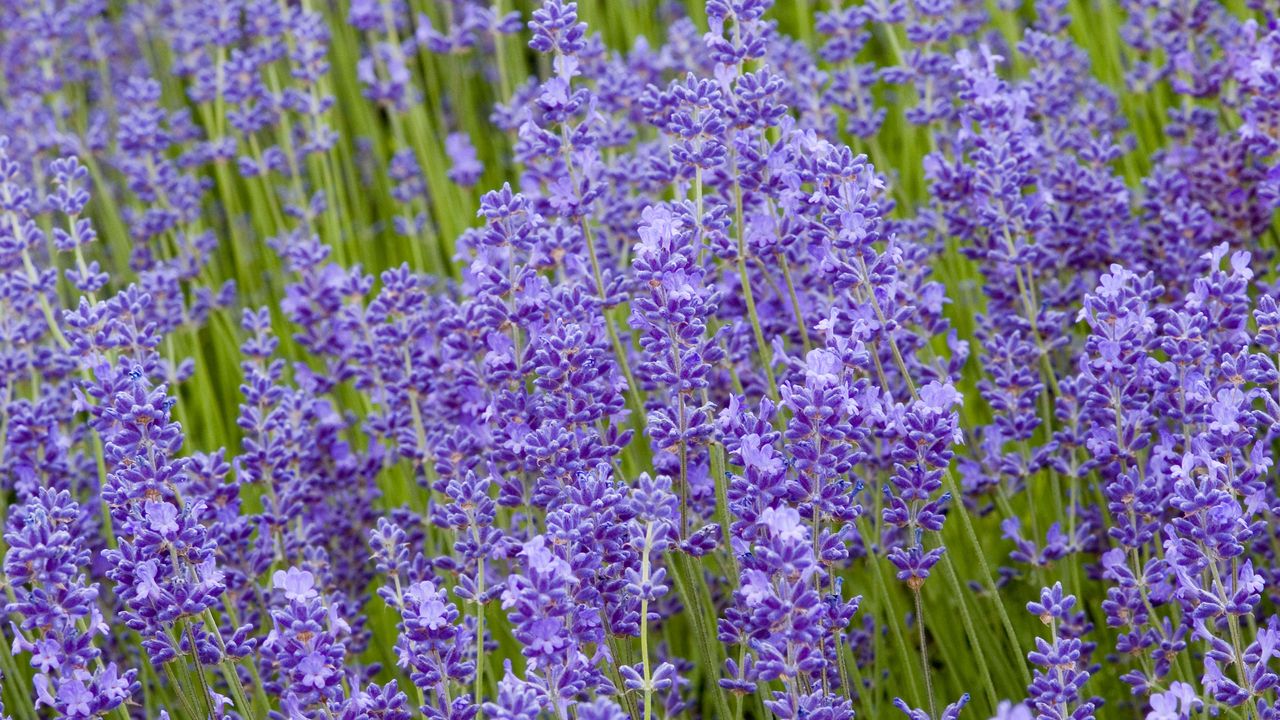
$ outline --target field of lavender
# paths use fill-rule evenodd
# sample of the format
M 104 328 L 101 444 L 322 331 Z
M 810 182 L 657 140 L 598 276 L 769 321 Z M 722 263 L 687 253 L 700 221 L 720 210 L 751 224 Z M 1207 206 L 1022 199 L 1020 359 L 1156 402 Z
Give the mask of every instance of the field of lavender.
M 0 663 L 2 719 L 227 720 L 1026 720 L 1280 719 L 1280 494 L 1273 465 L 1280 438 L 1280 241 L 1280 4 L 1271 0 L 61 0 L 0 1 Z

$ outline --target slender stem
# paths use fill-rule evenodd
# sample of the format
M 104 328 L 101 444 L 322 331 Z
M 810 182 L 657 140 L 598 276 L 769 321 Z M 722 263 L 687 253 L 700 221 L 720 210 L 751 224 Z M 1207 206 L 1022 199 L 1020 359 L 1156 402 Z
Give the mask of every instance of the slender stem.
M 880 597 L 885 611 L 888 616 L 887 622 L 899 656 L 902 660 L 901 665 L 906 670 L 908 678 L 918 701 L 923 691 L 920 685 L 920 681 L 915 672 L 913 663 L 906 661 L 909 655 L 905 638 L 902 628 L 902 619 L 897 610 L 888 589 L 883 570 L 880 565 L 878 556 L 870 553 L 867 557 L 867 564 L 872 568 L 872 579 L 876 592 Z M 864 527 L 864 536 L 870 536 Z
M 729 718 L 731 714 L 724 692 L 718 682 L 718 673 L 724 664 L 723 645 L 714 637 L 715 611 L 700 575 L 695 578 L 697 564 L 686 554 L 676 551 L 669 554 L 668 565 L 678 593 L 689 610 L 688 617 L 694 627 L 698 648 L 702 657 L 702 663 L 716 712 L 710 717 Z
M 163 668 L 171 686 L 177 690 L 179 701 L 182 705 L 187 716 L 194 720 L 200 716 L 189 691 L 181 680 L 179 674 L 173 669 L 172 662 L 163 663 Z
M 189 621 L 186 625 L 186 632 L 191 648 L 191 654 L 195 664 L 195 672 L 199 681 L 201 693 L 207 708 L 209 718 L 216 718 L 217 714 L 214 708 L 212 691 L 208 684 L 203 665 L 199 657 L 196 640 L 192 626 Z
M 716 517 L 721 527 L 722 538 L 730 569 L 729 578 L 736 581 L 739 575 L 737 560 L 734 554 L 732 545 L 731 520 L 729 514 L 729 504 L 727 494 L 728 479 L 725 464 L 724 447 L 717 442 L 710 447 L 710 465 L 714 483 L 716 496 Z
M 1232 644 L 1235 665 L 1241 687 L 1247 689 L 1250 685 L 1244 659 L 1243 645 L 1238 617 L 1234 614 L 1227 612 L 1227 618 Z M 1223 598 L 1229 598 L 1230 594 L 1226 592 L 1216 561 L 1211 559 L 1208 564 L 1216 592 Z M 1248 717 L 1252 717 L 1254 713 L 1254 707 L 1246 704 Z M 1209 558 L 1213 557 L 1201 543 L 1202 550 Z
M 735 174 L 734 190 L 735 202 L 735 224 L 737 232 L 737 264 L 741 287 L 767 383 L 769 397 L 777 404 L 779 396 L 773 372 L 771 350 L 765 340 L 756 308 L 750 278 L 746 264 L 746 252 L 745 229 L 743 225 L 743 204 L 742 191 Z
M 807 353 L 812 346 L 795 287 L 786 257 L 782 252 L 778 251 L 775 256 L 783 272 L 784 278 L 798 329 L 801 337 L 803 347 Z
M 1019 652 L 1020 645 L 1009 615 L 1000 596 L 983 549 L 975 531 L 972 519 L 963 501 L 962 489 L 948 470 L 944 475 L 944 480 L 956 501 L 954 505 L 974 555 L 978 561 L 982 578 L 986 582 L 996 609 L 1008 639 L 1015 652 Z M 1031 682 L 1031 675 L 1025 662 L 1020 661 L 1015 663 L 1020 670 L 1023 677 L 1023 683 L 1028 686 Z M 947 556 L 944 555 L 944 562 L 948 562 Z
M 7 677 L 10 682 L 10 686 L 16 689 L 10 696 L 17 699 L 17 704 L 11 703 L 12 708 L 25 720 L 31 720 L 37 717 L 31 695 L 17 690 L 17 683 L 21 681 L 22 677 L 14 660 L 7 632 L 0 632 L 0 671 L 0 676 Z
M 931 718 L 937 718 L 936 701 L 933 688 L 931 667 L 930 665 L 923 607 L 921 600 L 920 587 L 911 586 L 916 613 L 916 620 L 919 636 L 921 660 L 928 704 Z
M 477 716 L 482 718 L 482 694 L 485 660 L 484 644 L 485 606 L 483 599 L 485 587 L 484 557 L 477 559 L 477 585 L 476 640 L 476 668 L 474 688 L 474 702 L 477 709 Z
M 641 571 L 640 636 L 643 676 L 643 720 L 650 720 L 652 715 L 652 686 L 648 634 L 648 585 L 651 570 L 650 551 L 653 533 L 653 522 L 646 522 L 644 542 L 641 560 Z
M 942 564 L 944 573 L 952 595 L 959 609 L 966 634 L 969 638 L 973 649 L 974 656 L 983 679 L 989 702 L 993 708 L 997 706 L 999 700 L 984 650 L 965 599 L 970 594 L 963 590 L 952 562 L 949 555 L 944 553 Z
M 250 704 L 246 692 L 235 665 L 226 653 L 226 646 L 223 640 L 215 618 L 211 609 L 205 608 L 202 617 L 206 627 L 214 637 L 217 644 L 224 657 L 220 665 L 223 674 L 235 698 L 237 706 L 247 711 Z M 250 660 L 246 664 L 255 683 L 255 712 L 266 714 L 269 710 L 266 691 L 256 669 Z M 228 607 L 234 607 L 228 603 Z

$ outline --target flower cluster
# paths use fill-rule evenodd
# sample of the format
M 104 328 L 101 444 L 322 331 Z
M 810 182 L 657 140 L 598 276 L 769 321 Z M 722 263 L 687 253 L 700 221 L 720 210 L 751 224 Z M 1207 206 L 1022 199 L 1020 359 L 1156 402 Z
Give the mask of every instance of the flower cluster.
M 31 667 L 37 672 L 32 680 L 36 707 L 47 706 L 62 717 L 104 717 L 124 703 L 138 688 L 136 668 L 121 672 L 114 662 L 103 663 L 101 650 L 95 646 L 95 638 L 111 632 L 98 605 L 98 584 L 86 582 L 89 551 L 76 543 L 75 535 L 83 531 L 81 509 L 66 491 L 43 489 L 33 493 L 27 502 L 10 515 L 5 540 L 9 547 L 4 558 L 5 580 L 15 591 L 4 611 L 12 618 L 13 652 L 30 654 Z
M 878 0 L 844 3 L 701 0 L 621 3 L 377 0 L 324 3 L 63 0 L 0 3 L 0 514 L 4 515 L 0 700 L 12 717 L 513 720 L 844 720 L 904 713 L 909 719 L 1280 718 L 1280 492 L 1273 481 L 1280 428 L 1280 285 L 1274 214 L 1280 203 L 1280 12 L 1269 2 Z

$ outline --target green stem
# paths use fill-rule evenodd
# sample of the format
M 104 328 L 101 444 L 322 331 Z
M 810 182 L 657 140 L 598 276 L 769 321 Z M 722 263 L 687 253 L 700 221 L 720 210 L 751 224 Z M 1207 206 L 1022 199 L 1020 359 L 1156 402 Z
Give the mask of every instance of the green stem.
M 985 687 L 991 707 L 995 708 L 998 703 L 998 697 L 980 638 L 976 631 L 973 620 L 965 600 L 969 593 L 965 592 L 960 583 L 950 556 L 944 553 L 942 565 L 952 595 L 960 610 L 962 622 L 973 649 L 973 653 L 984 682 Z
M 643 720 L 650 720 L 652 715 L 652 687 L 648 634 L 648 593 L 645 587 L 649 583 L 651 565 L 650 554 L 653 532 L 653 522 L 647 522 L 645 530 L 644 544 L 641 561 L 641 584 L 642 594 L 640 606 L 640 631 L 641 657 L 643 673 Z
M 474 687 L 474 702 L 477 709 L 477 717 L 483 717 L 482 710 L 482 694 L 485 660 L 484 644 L 485 606 L 483 599 L 485 583 L 484 560 L 482 556 L 477 561 L 477 580 L 476 645 L 476 669 Z
M 923 607 L 919 587 L 911 587 L 916 613 L 916 621 L 919 637 L 921 661 L 928 705 L 931 718 L 937 718 L 936 700 L 932 680 L 932 670 L 930 665 Z
M 902 658 L 901 665 L 905 670 L 916 699 L 915 705 L 919 706 L 924 690 L 920 684 L 920 679 L 915 672 L 913 663 L 906 661 L 910 657 L 902 627 L 902 619 L 897 610 L 888 589 L 883 570 L 880 565 L 878 557 L 873 554 L 867 556 L 867 562 L 872 570 L 872 580 L 876 591 L 881 598 L 885 612 L 888 616 L 887 620 L 899 657 Z
M 700 575 L 695 576 L 697 566 L 691 557 L 677 550 L 669 554 L 668 566 L 680 597 L 689 611 L 687 615 L 695 630 L 696 646 L 701 656 L 700 667 L 704 668 L 712 700 L 715 705 L 715 712 L 711 717 L 728 718 L 732 716 L 728 703 L 718 681 L 719 672 L 724 665 L 723 646 L 713 634 L 716 621 L 715 611 Z
M 723 446 L 717 443 L 711 446 L 709 451 L 711 470 L 715 487 L 716 501 L 716 518 L 721 526 L 721 531 L 725 553 L 728 558 L 730 571 L 729 578 L 734 581 L 739 577 L 739 571 L 732 544 L 731 522 L 727 492 L 728 480 Z
M 176 689 L 179 701 L 182 706 L 188 718 L 195 720 L 200 717 L 199 712 L 196 707 L 189 691 L 176 672 L 173 668 L 173 662 L 163 663 L 163 668 L 171 686 Z
M 779 396 L 773 372 L 771 351 L 765 340 L 756 308 L 750 278 L 746 264 L 746 252 L 745 229 L 743 225 L 743 200 L 741 187 L 735 176 L 734 186 L 735 206 L 735 224 L 737 232 L 737 267 L 744 299 L 766 379 L 770 399 L 777 403 Z
M 1021 647 L 1010 617 L 1001 598 L 984 551 L 975 531 L 970 513 L 965 506 L 961 489 L 951 473 L 947 470 L 944 474 L 944 479 L 955 501 L 953 505 L 956 509 L 967 539 L 979 564 L 981 575 L 987 586 L 1008 639 L 1015 655 L 1021 657 Z M 1024 685 L 1031 684 L 1031 675 L 1025 662 L 1020 661 L 1014 664 L 1020 669 Z
M 7 632 L 0 632 L 0 671 L 3 671 L 3 676 L 9 679 L 8 686 L 14 687 L 15 691 L 11 695 L 10 709 L 14 711 L 20 716 L 20 720 L 34 720 L 37 716 L 33 703 L 31 695 L 20 691 L 17 686 L 22 680 L 23 676 L 19 673 L 9 641 Z
M 783 272 L 785 282 L 802 343 L 806 353 L 811 349 L 811 342 L 795 288 L 789 266 L 785 256 L 782 252 L 778 250 L 776 257 Z

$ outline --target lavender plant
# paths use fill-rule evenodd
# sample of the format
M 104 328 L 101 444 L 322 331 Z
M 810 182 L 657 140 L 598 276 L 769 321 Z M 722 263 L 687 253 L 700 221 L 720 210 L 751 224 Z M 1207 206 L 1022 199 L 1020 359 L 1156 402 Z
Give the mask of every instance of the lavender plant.
M 1280 200 L 1280 15 L 1267 1 L 963 0 L 434 0 L 140 2 L 0 1 L 0 515 L 0 717 L 336 720 L 843 720 L 906 715 L 909 719 L 1280 718 L 1280 502 L 1273 460 L 1280 434 L 1280 297 L 1275 210 Z

